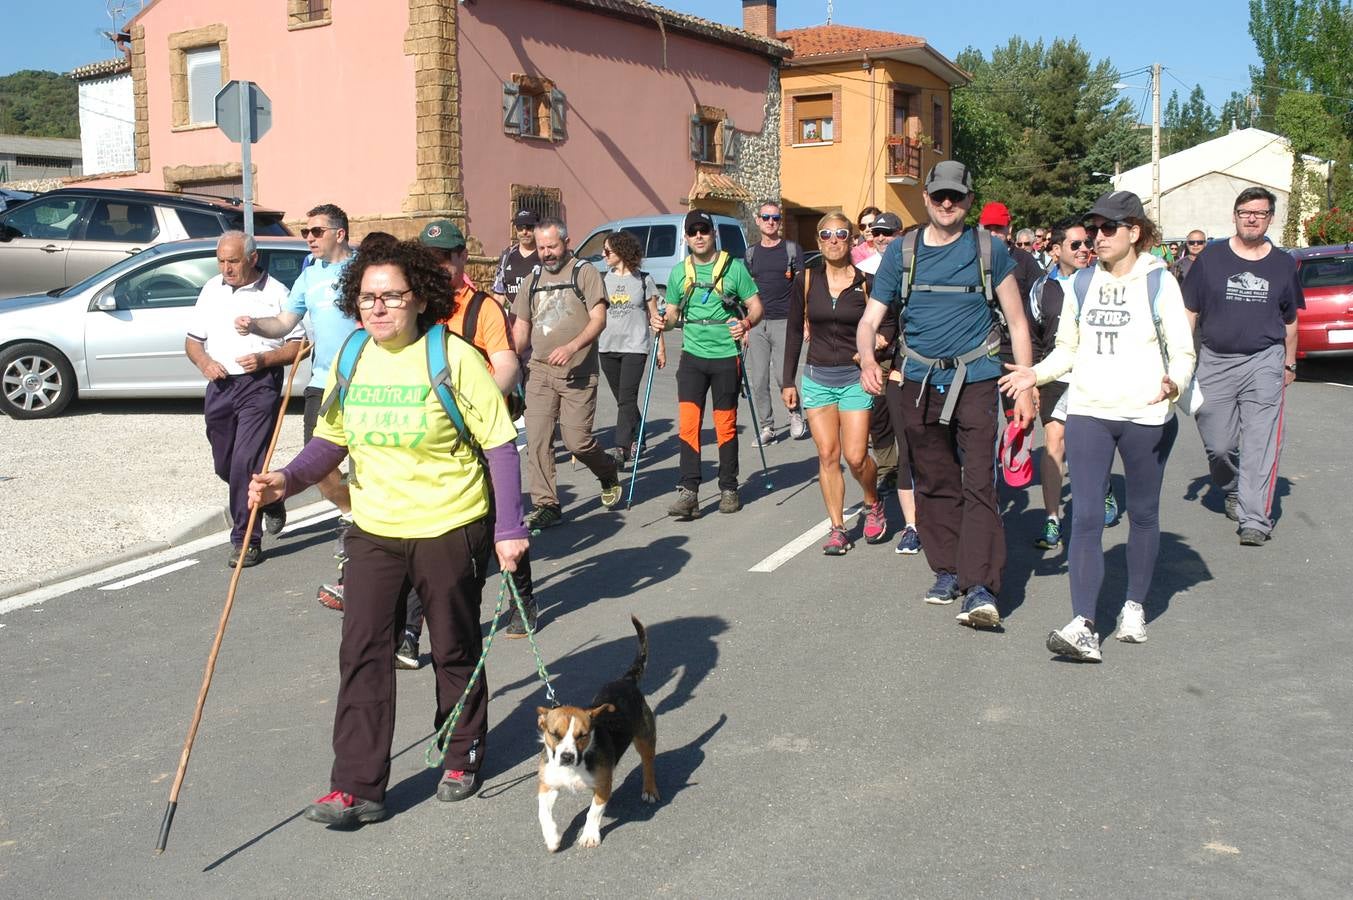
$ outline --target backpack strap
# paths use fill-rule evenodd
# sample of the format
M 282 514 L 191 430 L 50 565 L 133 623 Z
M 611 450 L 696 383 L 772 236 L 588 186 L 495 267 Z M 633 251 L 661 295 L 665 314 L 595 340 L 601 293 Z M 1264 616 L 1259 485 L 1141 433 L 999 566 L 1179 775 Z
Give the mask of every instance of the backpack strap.
M 477 327 L 478 319 L 484 300 L 487 296 L 483 291 L 475 290 L 469 300 L 463 321 L 461 332 L 463 338 L 473 345 Z
M 359 358 L 370 337 L 370 332 L 359 328 L 350 333 L 342 345 L 333 365 L 336 379 L 334 388 L 321 404 L 319 415 L 326 416 L 336 403 L 341 410 L 345 403 L 352 376 Z
M 711 284 L 697 284 L 696 279 L 696 270 L 692 255 L 687 255 L 684 264 L 684 276 L 683 294 L 679 309 L 680 318 L 684 323 L 686 308 L 697 287 L 705 287 L 707 291 L 706 297 L 711 293 L 723 294 L 723 279 L 732 262 L 732 256 L 722 249 L 715 258 Z
M 1156 267 L 1147 273 L 1147 289 L 1150 299 L 1152 320 L 1163 365 L 1168 376 L 1169 356 L 1162 328 L 1161 318 L 1158 311 L 1158 302 L 1163 278 L 1164 270 Z
M 456 440 L 453 446 L 453 452 L 463 439 L 473 450 L 478 448 L 474 437 L 468 430 L 456 399 L 454 387 L 450 377 L 447 350 L 448 330 L 444 324 L 438 322 L 430 328 L 426 336 L 427 365 L 431 387 L 456 430 Z
M 785 241 L 789 258 L 789 266 L 792 274 L 796 274 L 803 270 L 802 260 L 803 256 L 802 247 L 793 241 L 787 240 Z
M 1030 289 L 1030 312 L 1035 323 L 1042 324 L 1043 320 L 1043 314 L 1041 306 L 1041 300 L 1050 275 L 1045 273 L 1033 283 Z
M 1094 265 L 1080 270 L 1073 277 L 1073 289 L 1076 299 L 1076 307 L 1074 319 L 1075 324 L 1079 324 L 1081 314 L 1095 270 Z

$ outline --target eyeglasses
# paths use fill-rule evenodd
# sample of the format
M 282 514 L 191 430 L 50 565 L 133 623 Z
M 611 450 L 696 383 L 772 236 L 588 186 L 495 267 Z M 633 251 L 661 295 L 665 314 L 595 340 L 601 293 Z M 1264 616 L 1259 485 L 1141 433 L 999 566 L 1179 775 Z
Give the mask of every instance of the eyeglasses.
M 604 247 L 601 253 L 605 256 L 615 255 L 615 253 L 612 249 L 608 247 Z
M 846 240 L 851 236 L 851 231 L 846 228 L 838 228 L 836 229 L 823 229 L 818 232 L 819 239 L 825 241 L 835 238 L 837 240 Z
M 1236 217 L 1252 221 L 1262 220 L 1270 217 L 1273 213 L 1273 209 L 1263 210 L 1242 210 L 1238 209 L 1234 211 Z
M 1016 241 L 1015 243 L 1016 247 L 1025 248 L 1032 246 L 1032 242 L 1028 241 Z
M 1092 240 L 1071 240 L 1069 243 L 1070 249 L 1074 252 L 1079 250 L 1083 247 L 1090 249 L 1092 245 Z
M 309 228 L 301 228 L 299 233 L 302 238 L 306 238 L 313 237 L 317 239 L 322 237 L 326 231 L 332 231 L 337 229 L 330 227 L 317 226 Z
M 1206 244 L 1206 240 L 1193 240 L 1191 239 L 1186 241 L 1187 245 L 1192 246 L 1202 246 Z
M 405 298 L 412 293 L 413 289 L 406 289 L 401 291 L 390 291 L 379 294 L 364 293 L 357 295 L 357 305 L 359 310 L 369 310 L 374 308 L 376 301 L 380 300 L 384 307 L 388 309 L 397 309 L 405 307 L 409 301 Z
M 880 228 L 878 229 L 872 229 L 871 234 L 876 237 L 879 236 L 891 236 L 895 234 L 895 230 L 891 229 Z
M 710 227 L 706 225 L 699 224 L 690 227 L 685 230 L 686 237 L 693 237 L 699 235 L 708 235 L 712 233 Z
M 955 205 L 960 203 L 965 199 L 966 195 L 958 191 L 950 190 L 939 190 L 928 194 L 933 205 L 942 206 L 947 203 Z
M 1118 222 L 1107 222 L 1107 221 L 1097 226 L 1088 224 L 1084 226 L 1086 231 L 1089 236 L 1091 241 L 1095 240 L 1101 234 L 1106 237 L 1113 237 L 1120 228 L 1129 227 L 1128 223 Z
M 870 230 L 873 221 L 872 217 L 871 219 L 859 222 L 859 230 L 863 232 Z
M 759 218 L 763 221 L 780 221 L 782 217 L 781 214 L 759 214 Z

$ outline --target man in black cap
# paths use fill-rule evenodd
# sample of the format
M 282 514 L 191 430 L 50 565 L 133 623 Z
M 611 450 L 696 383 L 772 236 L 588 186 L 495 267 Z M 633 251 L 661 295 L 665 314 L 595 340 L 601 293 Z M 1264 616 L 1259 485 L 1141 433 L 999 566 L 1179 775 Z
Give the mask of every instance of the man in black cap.
M 491 292 L 498 301 L 509 309 L 515 299 L 522 280 L 536 267 L 540 265 L 540 258 L 537 252 L 534 231 L 539 222 L 538 214 L 528 209 L 520 209 L 514 217 L 513 222 L 517 242 L 507 248 L 501 253 Z

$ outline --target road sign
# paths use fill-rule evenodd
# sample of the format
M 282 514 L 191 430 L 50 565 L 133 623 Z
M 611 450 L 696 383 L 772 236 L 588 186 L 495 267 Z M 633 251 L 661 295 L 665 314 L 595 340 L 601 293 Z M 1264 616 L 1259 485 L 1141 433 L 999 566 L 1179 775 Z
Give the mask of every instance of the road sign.
M 243 143 L 247 124 L 250 144 L 256 142 L 270 129 L 272 116 L 271 100 L 256 83 L 245 81 L 231 81 L 224 85 L 215 96 L 215 122 L 232 142 Z M 248 123 L 244 122 L 247 111 Z

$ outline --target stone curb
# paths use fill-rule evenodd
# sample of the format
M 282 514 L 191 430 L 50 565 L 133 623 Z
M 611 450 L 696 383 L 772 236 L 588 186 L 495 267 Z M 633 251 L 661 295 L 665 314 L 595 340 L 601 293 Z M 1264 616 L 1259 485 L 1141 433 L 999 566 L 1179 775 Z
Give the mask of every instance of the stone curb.
M 89 559 L 63 571 L 47 574 L 38 579 L 0 584 L 0 600 L 71 579 L 209 536 L 229 528 L 231 524 L 228 508 L 223 507 L 217 511 L 204 515 L 196 522 L 182 528 L 167 540 L 144 542 L 106 556 Z M 288 507 L 296 509 L 323 500 L 316 488 L 312 487 L 288 499 Z

